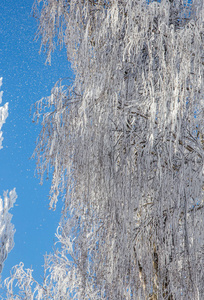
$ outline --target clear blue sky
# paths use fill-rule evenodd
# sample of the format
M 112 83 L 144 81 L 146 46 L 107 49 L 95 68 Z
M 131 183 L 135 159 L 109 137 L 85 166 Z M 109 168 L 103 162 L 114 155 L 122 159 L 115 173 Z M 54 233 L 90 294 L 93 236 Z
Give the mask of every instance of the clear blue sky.
M 34 177 L 35 167 L 35 161 L 30 159 L 35 147 L 35 142 L 40 130 L 40 126 L 33 125 L 29 107 L 44 96 L 48 96 L 52 87 L 60 77 L 73 76 L 70 69 L 70 65 L 67 61 L 65 49 L 61 51 L 57 50 L 52 57 L 52 66 L 45 65 L 46 57 L 44 53 L 39 56 L 40 41 L 34 41 L 35 33 L 37 29 L 37 23 L 31 13 L 33 0 L 0 0 L 0 77 L 3 77 L 3 81 L 2 90 L 4 91 L 2 105 L 9 101 L 9 116 L 2 128 L 4 140 L 3 141 L 3 148 L 0 152 L 0 195 L 3 195 L 3 190 L 12 190 L 15 186 L 18 197 L 15 206 L 12 210 L 13 217 L 12 222 L 15 226 L 16 230 L 15 237 L 15 245 L 13 249 L 10 253 L 5 263 L 2 275 L 2 279 L 8 278 L 11 267 L 23 261 L 26 268 L 34 268 L 34 276 L 38 281 L 43 275 L 43 270 L 42 266 L 44 262 L 43 254 L 52 251 L 53 243 L 55 236 L 55 232 L 59 222 L 62 203 L 59 203 L 55 212 L 48 210 L 50 181 L 44 183 L 42 187 L 39 183 L 39 179 Z

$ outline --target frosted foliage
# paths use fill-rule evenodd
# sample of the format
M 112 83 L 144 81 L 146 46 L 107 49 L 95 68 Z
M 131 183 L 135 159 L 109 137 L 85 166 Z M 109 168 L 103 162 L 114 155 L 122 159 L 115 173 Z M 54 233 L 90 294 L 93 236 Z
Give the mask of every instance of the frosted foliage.
M 75 72 L 75 80 L 72 87 L 66 87 L 66 81 L 59 81 L 52 90 L 51 96 L 38 102 L 36 116 L 42 115 L 42 130 L 36 150 L 38 161 L 38 168 L 41 175 L 52 169 L 53 177 L 50 198 L 50 206 L 55 208 L 59 195 L 64 196 L 64 212 L 61 232 L 57 234 L 61 247 L 53 256 L 46 257 L 46 273 L 43 299 L 66 299 L 142 299 L 155 300 L 204 299 L 204 223 L 203 167 L 204 151 L 204 83 L 203 79 L 204 65 L 204 23 L 204 12 L 203 1 L 168 1 L 154 2 L 122 0 L 104 1 L 72 0 L 47 0 L 42 2 L 39 33 L 42 37 L 42 45 L 47 49 L 48 62 L 57 43 L 65 44 L 67 51 L 67 55 Z
M 9 213 L 9 211 L 13 206 L 15 202 L 17 197 L 15 189 L 11 190 L 8 195 L 8 192 L 4 192 L 3 199 L 0 196 L 0 272 L 1 274 L 3 268 L 3 264 L 6 259 L 8 254 L 12 249 L 14 245 L 14 232 L 15 234 L 14 226 L 11 222 L 12 216 L 13 215 Z
M 1 129 L 3 124 L 5 123 L 6 119 L 8 116 L 8 104 L 7 102 L 4 106 L 0 106 L 0 149 L 4 148 L 2 146 L 3 136 L 2 138 L 2 133 Z M 3 91 L 0 91 L 0 105 L 2 102 Z M 2 81 L 2 76 L 0 79 L 0 87 L 1 89 Z

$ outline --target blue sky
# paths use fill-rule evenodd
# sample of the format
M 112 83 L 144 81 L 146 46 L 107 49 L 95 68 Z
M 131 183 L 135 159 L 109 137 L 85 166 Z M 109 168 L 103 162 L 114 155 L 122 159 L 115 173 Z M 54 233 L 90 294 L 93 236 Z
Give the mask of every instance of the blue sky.
M 35 142 L 40 130 L 40 125 L 32 124 L 32 117 L 30 114 L 30 106 L 45 96 L 48 96 L 52 87 L 59 78 L 69 76 L 73 76 L 70 66 L 66 58 L 66 54 L 65 49 L 55 51 L 52 57 L 52 62 L 51 66 L 45 65 L 46 55 L 43 53 L 39 56 L 40 41 L 34 41 L 36 30 L 37 32 L 37 23 L 31 13 L 33 0 L 0 0 L 0 77 L 3 77 L 3 83 L 2 87 L 3 93 L 2 105 L 9 101 L 9 116 L 2 128 L 4 140 L 3 141 L 3 148 L 0 152 L 0 195 L 3 195 L 3 190 L 12 190 L 15 186 L 18 197 L 15 206 L 12 210 L 13 217 L 12 222 L 15 226 L 16 230 L 15 237 L 15 245 L 13 249 L 10 253 L 5 263 L 2 275 L 2 279 L 8 278 L 11 267 L 23 261 L 26 268 L 34 268 L 34 277 L 39 281 L 43 275 L 43 270 L 42 266 L 44 262 L 43 255 L 52 250 L 55 233 L 60 217 L 62 203 L 59 203 L 55 212 L 48 210 L 50 181 L 45 181 L 42 187 L 39 183 L 39 178 L 34 177 L 35 169 L 35 160 L 30 159 L 35 147 Z

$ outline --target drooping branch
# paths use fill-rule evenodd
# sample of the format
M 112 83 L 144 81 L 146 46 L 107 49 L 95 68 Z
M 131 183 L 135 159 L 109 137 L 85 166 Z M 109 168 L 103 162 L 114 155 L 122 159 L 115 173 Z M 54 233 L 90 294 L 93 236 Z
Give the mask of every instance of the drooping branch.
M 76 256 L 76 263 L 70 258 L 68 250 L 51 259 L 52 269 L 50 282 L 55 282 L 58 294 L 63 298 L 68 289 L 74 292 L 77 299 L 169 299 L 198 299 L 203 296 L 202 282 L 203 274 L 203 241 L 201 237 L 203 233 L 203 162 L 204 154 L 202 134 L 204 126 L 203 109 L 204 84 L 202 79 L 203 75 L 203 4 L 199 1 L 192 1 L 192 5 L 183 1 L 109 1 L 105 2 L 93 1 L 51 1 L 43 2 L 40 20 L 40 31 L 43 45 L 48 48 L 48 59 L 55 45 L 55 35 L 64 42 L 76 76 L 72 89 L 68 89 L 60 84 L 54 88 L 45 105 L 50 111 L 46 111 L 43 118 L 43 129 L 36 149 L 41 173 L 54 167 L 50 206 L 55 207 L 60 191 L 64 197 L 65 208 L 62 222 L 64 238 L 73 243 Z M 44 107 L 40 101 L 39 110 Z M 66 267 L 70 260 L 72 267 Z

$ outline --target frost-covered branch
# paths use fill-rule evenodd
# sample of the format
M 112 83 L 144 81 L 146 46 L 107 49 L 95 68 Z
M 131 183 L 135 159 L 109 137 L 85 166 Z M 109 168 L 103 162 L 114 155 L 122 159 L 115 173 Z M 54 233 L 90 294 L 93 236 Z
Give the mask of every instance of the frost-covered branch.
M 8 254 L 12 249 L 14 245 L 14 234 L 15 232 L 13 224 L 11 222 L 12 216 L 9 212 L 9 211 L 13 206 L 15 202 L 17 197 L 15 189 L 11 190 L 8 195 L 8 191 L 4 192 L 3 199 L 2 199 L 0 195 L 0 274 L 1 274 L 3 267 L 4 262 L 6 259 Z M 8 115 L 8 103 L 7 103 L 2 107 L 1 105 L 0 109 L 0 149 L 3 148 L 2 143 L 3 138 L 1 129 Z M 1 90 L 0 95 L 0 104 L 1 104 L 3 92 Z M 0 88 L 2 84 L 2 78 L 0 78 Z
M 41 11 L 39 32 L 42 36 L 42 44 L 47 48 L 49 61 L 56 37 L 65 45 L 76 76 L 73 88 L 69 90 L 59 84 L 47 100 L 48 112 L 44 114 L 42 134 L 37 149 L 40 169 L 42 173 L 50 166 L 54 168 L 53 184 L 51 190 L 51 206 L 55 206 L 60 191 L 64 196 L 65 206 L 64 219 L 73 225 L 66 235 L 75 238 L 76 252 L 81 254 L 79 260 L 84 284 L 79 286 L 76 293 L 88 292 L 89 280 L 102 299 L 179 299 L 191 298 L 198 299 L 203 296 L 202 283 L 203 272 L 200 267 L 203 263 L 203 214 L 203 167 L 204 151 L 203 147 L 204 115 L 204 89 L 203 74 L 204 70 L 203 7 L 202 1 L 123 1 L 45 1 Z M 71 221 L 65 216 L 68 209 L 75 213 Z M 49 111 L 51 105 L 55 105 L 53 110 Z
M 57 41 L 66 46 L 67 54 L 75 73 L 75 80 L 72 87 L 68 88 L 61 82 L 52 89 L 51 96 L 37 103 L 37 115 L 43 114 L 41 134 L 36 149 L 38 160 L 38 169 L 41 174 L 53 168 L 53 176 L 50 207 L 55 207 L 61 192 L 64 200 L 61 241 L 62 249 L 47 260 L 53 295 L 57 299 L 64 298 L 66 293 L 73 292 L 74 299 L 142 299 L 167 300 L 204 299 L 203 281 L 204 247 L 203 175 L 204 155 L 203 143 L 204 121 L 204 62 L 204 37 L 203 33 L 204 7 L 203 1 L 144 1 L 121 0 L 105 1 L 73 0 L 38 1 L 43 4 L 40 14 L 39 33 L 42 37 L 42 45 L 47 49 L 48 61 Z M 74 253 L 72 258 L 69 254 L 70 242 Z
M 14 226 L 11 222 L 12 216 L 13 215 L 9 213 L 9 211 L 13 206 L 15 202 L 17 197 L 15 189 L 11 190 L 8 195 L 8 192 L 4 192 L 4 195 L 3 200 L 0 196 L 0 272 L 1 274 L 3 268 L 3 264 L 6 259 L 8 254 L 12 249 L 14 245 L 14 232 L 15 234 Z

